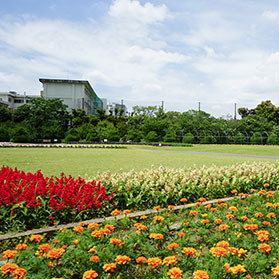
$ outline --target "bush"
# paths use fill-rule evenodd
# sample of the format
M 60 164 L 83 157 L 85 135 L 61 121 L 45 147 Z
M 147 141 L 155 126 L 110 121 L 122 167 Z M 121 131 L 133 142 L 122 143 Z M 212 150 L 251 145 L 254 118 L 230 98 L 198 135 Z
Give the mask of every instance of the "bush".
M 78 132 L 75 128 L 73 128 L 69 130 L 66 134 L 65 140 L 63 141 L 68 142 L 72 142 L 70 141 L 76 142 L 80 140 L 80 136 Z
M 267 140 L 267 144 L 273 145 L 278 144 L 279 140 L 278 135 L 274 133 L 273 133 L 269 135 Z
M 250 139 L 251 144 L 263 144 L 264 142 L 263 143 L 263 138 L 260 132 L 255 132 Z
M 10 138 L 7 128 L 4 127 L 0 127 L 0 142 L 7 142 L 11 139 Z
M 157 133 L 154 131 L 150 131 L 145 138 L 146 142 L 158 142 L 159 140 Z
M 235 143 L 239 144 L 243 144 L 246 143 L 246 138 L 243 133 L 240 132 L 236 134 L 234 140 L 235 138 Z
M 186 133 L 183 137 L 182 142 L 185 143 L 193 143 L 195 142 L 195 138 L 193 134 L 189 132 L 190 133 Z
M 32 138 L 29 132 L 26 128 L 22 127 L 17 127 L 13 129 L 11 133 L 11 140 L 12 142 L 21 143 L 25 143 L 32 142 Z
M 133 129 L 131 130 L 129 130 L 127 134 L 126 139 L 127 141 L 131 141 L 137 143 L 141 142 L 142 138 L 142 133 L 140 131 Z
M 173 132 L 167 132 L 163 138 L 163 141 L 168 143 L 173 142 L 175 142 L 175 138 Z
M 86 137 L 86 142 L 99 142 L 100 140 L 97 132 L 96 129 L 93 129 L 89 131 Z
M 211 144 L 216 143 L 216 141 L 215 137 L 214 137 L 211 135 L 205 135 L 205 136 L 201 138 L 200 143 L 203 144 Z

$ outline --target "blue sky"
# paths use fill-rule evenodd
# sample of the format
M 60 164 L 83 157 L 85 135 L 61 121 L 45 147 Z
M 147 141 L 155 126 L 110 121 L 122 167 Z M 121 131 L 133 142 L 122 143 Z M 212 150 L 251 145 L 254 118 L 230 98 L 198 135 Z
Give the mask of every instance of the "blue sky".
M 234 102 L 239 107 L 253 108 L 263 100 L 270 100 L 278 107 L 279 79 L 279 9 L 278 1 L 242 0 L 173 0 L 169 1 L 155 0 L 144 1 L 140 0 L 82 0 L 78 1 L 66 0 L 57 1 L 13 0 L 8 1 L 0 0 L 0 91 L 15 91 L 37 96 L 42 88 L 38 78 L 54 78 L 85 79 L 89 81 L 99 96 L 113 102 L 120 102 L 122 98 L 130 111 L 133 105 L 160 105 L 163 100 L 166 110 L 185 111 L 198 108 L 198 102 L 201 102 L 201 109 L 217 117 L 234 114 Z

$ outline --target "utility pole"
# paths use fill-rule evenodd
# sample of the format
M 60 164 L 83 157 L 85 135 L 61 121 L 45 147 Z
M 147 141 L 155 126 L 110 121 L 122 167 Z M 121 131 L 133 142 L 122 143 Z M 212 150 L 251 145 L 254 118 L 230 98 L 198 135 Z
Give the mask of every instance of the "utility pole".
M 164 109 L 164 101 L 162 101 L 162 105 L 161 106 L 163 112 Z
M 200 113 L 200 102 L 198 102 L 198 110 Z
M 237 104 L 235 102 L 234 107 L 234 120 L 236 120 L 236 108 Z

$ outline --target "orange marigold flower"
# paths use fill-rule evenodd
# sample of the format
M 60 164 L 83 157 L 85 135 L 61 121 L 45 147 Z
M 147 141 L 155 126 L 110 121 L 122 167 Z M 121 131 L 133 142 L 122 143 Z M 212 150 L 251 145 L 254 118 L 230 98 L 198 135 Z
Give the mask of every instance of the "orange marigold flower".
M 19 268 L 17 264 L 11 263 L 7 263 L 3 265 L 3 267 L 2 265 L 0 269 L 3 274 L 11 273 L 13 271 L 18 268 Z
M 236 232 L 235 234 L 237 237 L 238 238 L 243 234 L 239 232 Z
M 274 217 L 275 215 L 276 214 L 272 212 L 270 213 L 269 213 L 265 216 L 269 218 L 271 217 Z
M 154 216 L 153 219 L 153 221 L 156 221 L 154 222 L 159 221 L 160 222 L 164 220 L 164 217 L 160 216 Z
M 98 273 L 94 270 L 90 269 L 90 270 L 85 271 L 83 275 L 82 279 L 92 279 L 98 277 Z
M 187 228 L 189 226 L 189 222 L 185 222 L 184 224 Z
M 264 187 L 268 187 L 269 185 L 270 184 L 266 183 L 265 182 Z
M 228 219 L 233 219 L 234 217 L 235 216 L 231 214 L 227 214 L 226 217 Z
M 256 224 L 244 224 L 244 226 L 243 226 L 245 230 L 250 230 L 250 231 L 258 229 L 258 225 Z
M 183 253 L 187 256 L 192 256 L 193 257 L 196 252 L 196 249 L 195 249 L 191 247 L 183 247 L 182 252 Z
M 75 245 L 76 245 L 81 241 L 79 240 L 74 240 L 73 243 Z
M 168 209 L 174 209 L 176 207 L 174 205 L 170 205 L 169 204 Z
M 255 213 L 255 217 L 262 217 L 264 215 L 260 212 L 256 212 L 258 213 Z
M 248 219 L 248 217 L 246 216 L 241 216 L 241 220 L 243 221 L 247 221 Z
M 163 239 L 163 235 L 158 233 L 151 233 L 149 236 L 150 239 L 153 239 L 151 238 L 155 239 L 160 240 L 158 239 Z
M 3 257 L 8 259 L 12 259 L 15 255 L 17 252 L 18 251 L 7 249 L 9 250 L 7 250 L 3 252 L 2 253 Z
M 112 231 L 115 229 L 114 225 L 106 224 L 108 225 L 105 225 L 104 229 Z
M 96 247 L 95 246 L 91 248 L 90 248 L 88 252 L 91 253 L 95 253 L 96 251 Z
M 144 215 L 139 218 L 142 220 L 149 218 L 145 215 Z
M 111 215 L 116 216 L 120 214 L 120 210 L 115 209 L 115 211 L 114 209 L 111 213 Z
M 224 267 L 227 273 L 229 273 L 229 270 L 230 266 L 227 262 L 226 264 L 225 262 Z
M 25 274 L 26 274 L 26 270 L 23 268 L 18 268 L 14 270 L 13 269 L 12 274 L 14 279 L 23 279 L 26 278 L 22 276 Z
M 229 210 L 233 211 L 237 211 L 237 207 L 233 206 L 231 206 L 230 205 Z
M 253 189 L 250 189 L 251 194 L 252 193 L 256 193 L 257 191 L 258 190 L 251 188 Z
M 202 270 L 198 270 L 193 273 L 193 278 L 196 279 L 209 279 L 209 276 L 207 272 Z
M 178 263 L 177 262 L 177 258 L 174 256 L 168 256 L 163 259 L 163 264 L 167 265 L 168 266 L 174 264 Z
M 206 213 L 201 215 L 203 216 L 201 217 L 205 218 L 208 217 L 208 214 Z
M 65 250 L 64 248 L 54 248 L 47 253 L 47 258 L 56 259 L 58 259 L 60 256 Z
M 222 219 L 216 219 L 213 221 L 217 224 L 221 224 L 223 222 Z
M 234 255 L 238 254 L 239 250 L 238 252 L 238 248 L 234 247 L 231 247 L 231 246 L 227 248 L 229 254 L 230 253 L 232 254 L 230 255 Z
M 168 249 L 170 250 L 174 250 L 180 246 L 176 243 L 172 243 L 168 245 Z
M 170 269 L 167 273 L 167 275 L 169 275 L 171 279 L 180 279 L 182 275 L 182 271 L 181 269 L 177 267 L 174 267 Z
M 201 202 L 196 202 L 196 204 L 195 202 L 196 206 L 200 206 L 201 204 Z
M 226 255 L 227 252 L 225 248 L 221 247 L 213 247 L 210 249 L 210 253 L 213 255 L 218 257 Z
M 147 227 L 144 225 L 140 223 L 135 223 L 134 226 L 136 228 L 139 230 L 146 230 Z
M 140 257 L 136 258 L 136 263 L 140 264 L 138 263 L 142 263 L 146 262 L 147 259 L 143 256 L 138 256 Z
M 95 223 L 90 223 L 90 225 L 89 223 L 87 227 L 90 228 L 88 229 L 94 230 L 100 226 L 99 224 Z
M 266 207 L 269 208 L 274 207 L 274 205 L 272 203 L 268 202 L 267 204 L 266 202 Z
M 152 266 L 152 268 L 156 268 L 157 266 L 161 266 L 162 262 L 160 258 L 156 257 L 152 258 L 148 258 L 147 260 L 147 264 L 150 266 Z
M 73 228 L 73 232 L 74 231 L 78 233 L 83 232 L 84 228 L 81 226 L 77 226 Z
M 258 249 L 263 253 L 267 253 L 268 254 L 270 252 L 271 248 L 268 244 L 264 243 L 260 243 L 258 246 Z
M 159 209 L 160 211 L 160 206 L 155 206 L 153 209 L 158 211 Z
M 54 264 L 52 262 L 49 262 L 48 261 L 47 266 L 52 267 L 54 267 Z
M 198 212 L 196 211 L 190 211 L 189 215 L 193 215 L 193 216 L 198 214 Z
M 212 207 L 212 204 L 208 204 L 203 207 L 208 209 Z
M 246 272 L 246 268 L 245 270 L 244 265 L 237 264 L 239 265 L 235 266 L 229 268 L 229 272 L 236 274 L 240 272 Z
M 178 232 L 178 236 L 180 237 L 184 237 L 186 234 L 183 232 Z
M 221 203 L 219 206 L 219 208 L 226 207 L 227 207 L 227 203 Z
M 271 267 L 271 269 L 273 273 L 272 275 L 275 276 L 279 276 L 279 266 L 278 263 L 276 267 Z
M 269 232 L 264 230 L 260 231 L 256 231 L 254 234 L 257 236 L 258 240 L 263 241 L 267 241 L 269 236 Z
M 217 211 L 217 208 L 213 207 L 209 209 L 212 211 Z
M 19 244 L 16 246 L 16 250 L 18 250 L 18 251 L 27 249 L 28 247 L 24 242 L 23 244 Z
M 104 264 L 103 266 L 103 270 L 106 272 L 111 271 L 109 272 L 114 272 L 114 271 L 116 268 L 116 264 L 114 263 L 110 263 L 108 264 Z
M 90 257 L 90 261 L 94 262 L 98 262 L 99 258 L 97 255 L 92 256 Z
M 200 198 L 199 199 L 200 202 L 205 202 L 207 200 L 203 197 L 202 197 Z
M 185 198 L 181 198 L 180 201 L 184 203 L 188 202 L 187 201 L 187 199 Z
M 229 229 L 229 225 L 225 224 L 221 224 L 220 226 L 219 224 L 219 228 L 221 231 Z
M 128 215 L 131 211 L 127 209 L 125 210 L 123 210 L 123 214 L 127 215 L 127 213 Z
M 40 235 L 33 235 L 30 237 L 30 241 L 34 241 L 39 242 L 44 238 Z
M 263 221 L 262 224 L 265 225 L 271 225 L 271 223 L 267 221 Z
M 237 194 L 239 192 L 235 189 L 230 192 L 233 194 Z
M 117 264 L 127 264 L 125 263 L 130 262 L 131 259 L 127 256 L 125 255 L 121 256 L 123 255 L 117 255 L 115 261 Z
M 244 250 L 243 248 L 239 248 L 241 249 L 238 249 L 238 256 L 242 256 L 246 254 L 247 250 Z
M 223 240 L 224 241 L 219 241 L 216 245 L 216 247 L 220 247 L 227 248 L 229 247 L 229 243 L 228 242 Z
M 205 224 L 209 223 L 209 219 L 205 219 L 201 220 L 202 225 L 203 224 Z
M 120 239 L 114 238 L 110 238 L 110 244 L 119 246 L 122 242 Z
M 51 249 L 51 246 L 48 244 L 41 244 L 38 248 L 38 249 L 40 252 L 44 252 L 45 253 Z

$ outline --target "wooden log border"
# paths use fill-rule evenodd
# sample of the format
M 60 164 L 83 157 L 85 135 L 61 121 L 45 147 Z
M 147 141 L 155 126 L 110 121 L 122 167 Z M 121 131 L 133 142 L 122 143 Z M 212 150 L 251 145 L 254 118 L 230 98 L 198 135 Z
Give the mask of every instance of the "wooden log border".
M 194 207 L 198 206 L 194 203 L 190 204 L 180 205 L 174 207 L 173 209 L 163 208 L 157 211 L 153 209 L 143 211 L 139 211 L 125 215 L 120 213 L 118 216 L 111 216 L 102 218 L 98 218 L 82 221 L 60 225 L 56 226 L 52 226 L 44 228 L 29 230 L 24 232 L 4 234 L 0 235 L 0 241 L 12 239 L 20 237 L 23 237 L 35 234 L 40 234 L 52 232 L 62 229 L 67 228 L 72 228 L 79 225 L 83 221 L 86 225 L 93 223 L 97 223 L 99 224 L 107 221 L 114 220 L 118 220 L 122 219 L 127 216 L 131 218 L 141 217 L 140 216 L 153 214 L 159 212 L 163 212 L 168 210 L 177 211 L 181 209 L 185 209 Z M 217 201 L 221 199 L 223 202 L 232 200 L 237 198 L 242 199 L 246 197 L 234 196 L 236 197 L 220 198 L 208 201 L 201 203 L 201 205 L 213 204 L 219 202 Z M 173 230 L 178 228 L 178 224 L 174 224 L 170 229 Z M 258 195 L 257 193 L 252 195 Z

